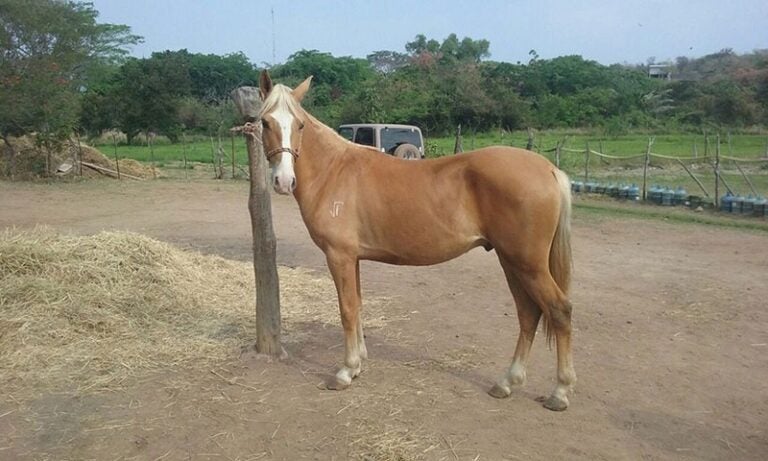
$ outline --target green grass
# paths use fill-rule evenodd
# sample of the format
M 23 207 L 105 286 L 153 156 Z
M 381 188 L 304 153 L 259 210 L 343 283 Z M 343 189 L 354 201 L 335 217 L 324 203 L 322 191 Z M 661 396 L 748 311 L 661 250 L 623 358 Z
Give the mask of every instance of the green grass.
M 185 149 L 188 162 L 213 163 L 212 147 L 210 140 L 196 140 L 183 143 L 172 144 L 165 139 L 160 138 L 151 148 L 145 144 L 135 145 L 117 144 L 117 153 L 120 159 L 128 158 L 143 162 L 150 162 L 153 156 L 156 163 L 161 166 L 179 165 L 183 160 Z M 243 136 L 235 136 L 235 158 L 238 165 L 247 165 L 247 152 Z M 232 145 L 230 138 L 223 138 L 222 145 L 225 155 L 224 164 L 231 164 Z M 112 144 L 97 144 L 96 146 L 99 150 L 110 158 L 114 158 L 116 147 Z
M 638 204 L 628 205 L 622 203 L 597 200 L 578 200 L 573 203 L 577 218 L 581 213 L 597 217 L 627 217 L 641 219 L 661 220 L 675 223 L 705 225 L 727 228 L 731 228 L 768 233 L 768 222 L 765 218 L 742 217 L 737 215 L 723 214 L 710 211 L 696 212 L 686 208 L 678 207 L 664 207 Z
M 554 149 L 557 143 L 564 140 L 564 147 L 583 151 L 588 141 L 591 150 L 599 151 L 609 155 L 624 156 L 640 155 L 646 152 L 648 140 L 651 135 L 643 134 L 633 134 L 617 136 L 604 136 L 576 131 L 557 130 L 549 131 L 535 131 L 534 148 L 538 152 Z M 678 133 L 674 134 L 656 135 L 652 153 L 685 157 L 693 156 L 695 143 L 700 157 L 705 153 L 705 137 L 701 134 Z M 721 154 L 737 157 L 752 158 L 763 156 L 767 152 L 768 134 L 732 134 L 730 148 L 727 134 L 721 134 Z M 463 133 L 462 142 L 465 151 L 495 145 L 506 145 L 525 148 L 528 140 L 527 131 L 515 131 L 502 134 L 499 132 L 474 134 L 470 132 Z M 453 154 L 455 136 L 446 137 L 429 137 L 426 142 L 434 143 L 437 149 L 437 155 Z M 710 134 L 708 152 L 713 156 L 717 137 Z

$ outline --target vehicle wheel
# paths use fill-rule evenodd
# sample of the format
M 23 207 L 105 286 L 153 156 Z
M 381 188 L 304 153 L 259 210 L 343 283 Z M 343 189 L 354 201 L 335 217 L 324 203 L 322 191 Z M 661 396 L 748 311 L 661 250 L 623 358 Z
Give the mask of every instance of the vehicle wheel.
M 411 144 L 405 143 L 398 146 L 395 150 L 393 154 L 395 157 L 408 160 L 417 160 L 421 158 L 421 154 L 418 148 Z

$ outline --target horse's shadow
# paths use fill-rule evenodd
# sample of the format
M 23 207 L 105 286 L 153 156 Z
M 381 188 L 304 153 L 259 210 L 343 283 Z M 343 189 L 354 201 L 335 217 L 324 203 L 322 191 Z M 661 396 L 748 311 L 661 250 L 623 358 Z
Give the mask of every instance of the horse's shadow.
M 427 370 L 438 375 L 448 376 L 468 384 L 483 395 L 494 383 L 493 373 L 502 373 L 504 367 L 500 367 L 491 360 L 482 360 L 477 365 L 469 367 L 458 367 L 446 360 L 439 352 L 445 352 L 433 348 L 429 350 L 419 343 L 407 343 L 386 335 L 385 329 L 367 329 L 365 336 L 370 360 L 364 360 L 362 378 L 365 379 L 366 362 L 376 368 L 397 368 L 413 371 L 414 383 L 424 376 L 418 370 Z M 286 363 L 298 368 L 302 374 L 318 376 L 326 384 L 334 379 L 334 372 L 343 359 L 344 349 L 342 331 L 340 327 L 331 327 L 313 322 L 297 322 L 291 327 L 292 333 L 285 335 L 285 349 L 288 355 Z M 541 396 L 518 389 L 517 394 L 535 400 Z

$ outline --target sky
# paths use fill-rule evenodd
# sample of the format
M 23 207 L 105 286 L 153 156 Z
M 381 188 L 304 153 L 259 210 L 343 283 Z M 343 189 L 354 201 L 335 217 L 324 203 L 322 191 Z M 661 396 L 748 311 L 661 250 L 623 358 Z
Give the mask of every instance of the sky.
M 270 0 L 91 0 L 99 13 L 99 22 L 130 25 L 133 33 L 144 36 L 144 42 L 131 49 L 134 56 L 147 57 L 154 51 L 187 49 L 191 52 L 220 55 L 241 51 L 256 65 L 283 63 L 293 53 L 304 49 L 362 58 L 377 50 L 405 51 L 404 46 L 418 34 L 441 41 L 451 33 L 461 37 L 490 40 L 491 61 L 528 62 L 530 50 L 534 50 L 543 59 L 576 54 L 603 64 L 624 63 L 635 64 L 648 62 L 649 57 L 661 62 L 680 56 L 699 57 L 730 47 L 739 54 L 768 48 L 768 0 L 488 0 L 434 1 Z

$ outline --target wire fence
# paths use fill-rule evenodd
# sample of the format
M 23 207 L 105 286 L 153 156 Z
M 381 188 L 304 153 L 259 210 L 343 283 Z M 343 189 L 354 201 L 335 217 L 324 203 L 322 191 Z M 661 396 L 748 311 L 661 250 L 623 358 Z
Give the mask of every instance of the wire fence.
M 645 153 L 624 156 L 608 154 L 592 149 L 587 142 L 584 149 L 565 148 L 562 141 L 557 142 L 556 146 L 548 149 L 541 149 L 540 153 L 546 156 L 571 176 L 573 190 L 577 193 L 603 194 L 621 199 L 643 201 L 664 206 L 686 206 L 718 209 L 725 212 L 762 217 L 766 216 L 766 195 L 768 191 L 768 157 L 744 157 L 722 154 L 719 139 L 712 153 L 688 156 L 664 155 L 653 152 L 655 137 L 649 137 Z

